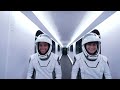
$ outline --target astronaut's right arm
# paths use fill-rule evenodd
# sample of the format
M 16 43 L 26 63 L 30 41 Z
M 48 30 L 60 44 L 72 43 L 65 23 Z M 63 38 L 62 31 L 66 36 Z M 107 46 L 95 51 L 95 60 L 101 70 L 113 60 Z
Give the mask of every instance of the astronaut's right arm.
M 74 61 L 72 66 L 71 79 L 77 79 L 77 74 L 79 70 L 79 62 L 74 56 Z
M 32 62 L 31 57 L 30 60 L 28 61 L 30 61 L 28 66 L 27 79 L 32 79 L 33 71 L 34 68 Z

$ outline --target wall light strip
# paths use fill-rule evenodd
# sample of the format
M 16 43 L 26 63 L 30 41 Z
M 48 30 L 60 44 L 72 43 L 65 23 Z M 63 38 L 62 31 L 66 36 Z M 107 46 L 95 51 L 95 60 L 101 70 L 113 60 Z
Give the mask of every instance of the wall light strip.
M 120 11 L 118 11 L 116 12 L 108 18 L 103 22 L 94 28 L 99 30 L 101 35 L 104 35 L 110 32 L 111 31 L 115 31 L 116 29 L 114 28 L 120 27 Z
M 74 41 L 86 28 L 100 16 L 103 12 L 104 11 L 87 11 L 86 15 L 85 15 L 79 25 L 76 29 L 74 34 L 71 40 L 68 44 L 67 47 L 74 42 Z
M 63 46 L 58 36 L 59 36 L 57 32 L 57 29 L 54 23 L 53 22 L 52 18 L 50 17 L 49 12 L 45 11 L 32 11 L 41 22 L 47 29 L 51 34 L 57 41 L 62 47 L 63 47 Z

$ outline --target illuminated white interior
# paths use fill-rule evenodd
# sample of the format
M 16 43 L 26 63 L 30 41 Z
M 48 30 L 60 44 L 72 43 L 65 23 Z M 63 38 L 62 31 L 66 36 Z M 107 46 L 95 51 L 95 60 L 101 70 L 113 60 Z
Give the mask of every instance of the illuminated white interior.
M 74 42 L 74 41 L 86 28 L 96 19 L 104 12 L 102 11 L 88 11 L 84 17 L 83 18 L 78 27 L 77 27 L 73 36 L 71 39 L 72 40 L 68 43 L 67 47 Z
M 51 34 L 51 36 L 52 34 L 54 38 L 55 36 L 55 38 L 59 44 L 63 47 L 63 45 L 60 40 L 60 39 L 57 28 L 54 23 L 51 16 L 50 16 L 48 11 L 43 12 L 45 11 L 32 11 L 41 22 L 47 29 Z
M 20 27 L 25 26 L 23 25 L 30 27 L 28 28 L 29 30 L 29 33 L 34 34 L 35 34 L 37 30 L 40 30 L 40 28 L 36 26 L 33 22 L 22 13 L 19 11 L 12 11 L 12 15 L 14 16 L 16 20 L 14 21 L 17 21 L 18 24 L 22 26 Z M 24 31 L 24 32 L 28 32 L 28 31 Z
M 103 22 L 95 27 L 94 29 L 98 29 L 100 31 L 101 35 L 105 36 L 109 33 L 116 31 L 112 29 L 114 29 L 118 27 L 119 25 L 120 27 L 120 11 L 117 11 L 117 12 L 113 14 L 113 15 L 108 18 Z

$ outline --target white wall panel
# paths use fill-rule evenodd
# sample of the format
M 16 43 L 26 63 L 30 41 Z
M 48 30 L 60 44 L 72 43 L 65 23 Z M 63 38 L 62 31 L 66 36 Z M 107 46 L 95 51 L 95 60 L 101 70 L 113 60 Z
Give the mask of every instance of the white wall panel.
M 12 11 L 14 12 L 11 12 L 10 21 L 11 19 L 11 27 L 13 27 L 10 31 L 10 35 L 9 39 L 10 37 L 8 52 L 9 53 L 7 57 L 8 57 L 8 60 L 6 64 L 7 64 L 6 67 L 7 65 L 6 72 L 6 78 L 11 79 L 12 77 L 12 79 L 16 78 L 18 79 L 22 79 L 26 78 L 27 71 L 28 67 L 29 56 L 34 53 L 34 44 L 35 36 L 34 36 L 36 32 L 39 28 L 38 28 L 26 17 L 20 12 L 16 11 Z
M 0 12 L 0 79 L 4 79 L 5 77 L 5 65 L 7 57 L 6 58 L 7 52 L 8 43 L 8 39 L 9 25 L 9 18 L 10 12 L 5 11 L 7 12 L 1 11 Z
M 34 46 L 35 34 L 37 30 L 39 30 L 40 29 L 25 16 L 20 12 L 18 11 L 2 11 L 4 12 L 0 12 L 0 43 L 1 41 L 0 48 L 0 78 L 11 79 L 25 79 L 27 74 L 28 66 L 29 56 L 34 53 Z

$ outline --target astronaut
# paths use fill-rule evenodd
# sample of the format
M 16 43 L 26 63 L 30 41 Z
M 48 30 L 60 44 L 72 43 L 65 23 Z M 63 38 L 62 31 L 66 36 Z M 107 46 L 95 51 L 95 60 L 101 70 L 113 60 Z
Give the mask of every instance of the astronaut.
M 38 36 L 35 42 L 36 46 L 36 51 L 38 52 L 30 56 L 30 61 L 28 69 L 27 78 L 28 79 L 32 79 L 33 70 L 34 68 L 36 72 L 35 76 L 35 79 L 53 79 L 53 71 L 55 71 L 55 79 L 61 79 L 62 74 L 61 69 L 60 61 L 58 55 L 55 54 L 51 52 L 52 48 L 52 41 L 46 34 L 42 34 Z
M 79 55 L 78 53 L 74 58 L 74 61 L 71 74 L 71 79 L 77 79 L 78 71 L 80 68 L 79 77 L 82 79 L 102 79 L 104 75 L 105 77 L 105 79 L 112 79 L 111 72 L 110 74 L 110 69 L 108 63 L 107 57 L 103 55 L 102 55 L 98 52 L 100 52 L 100 49 L 101 41 L 98 35 L 94 33 L 88 33 L 90 34 L 86 34 L 82 39 L 82 51 Z

